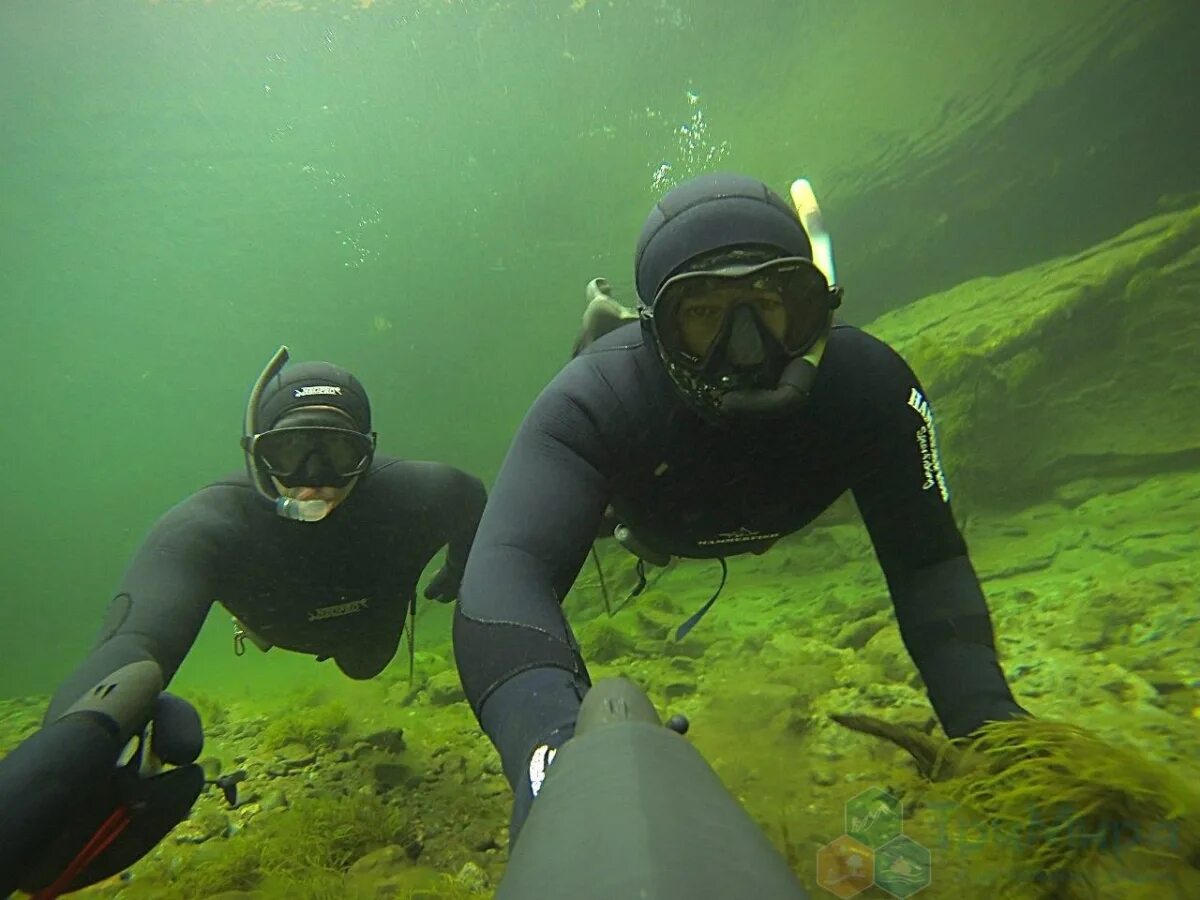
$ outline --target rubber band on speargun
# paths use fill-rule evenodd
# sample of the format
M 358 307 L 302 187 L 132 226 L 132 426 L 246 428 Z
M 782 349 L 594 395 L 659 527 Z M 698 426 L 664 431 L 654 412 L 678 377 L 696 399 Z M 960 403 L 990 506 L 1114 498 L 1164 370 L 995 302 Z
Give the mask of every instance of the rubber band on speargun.
M 129 824 L 131 820 L 128 807 L 122 804 L 105 820 L 60 876 L 52 884 L 32 895 L 31 900 L 54 900 L 67 890 L 73 881 L 101 854 L 116 840 Z

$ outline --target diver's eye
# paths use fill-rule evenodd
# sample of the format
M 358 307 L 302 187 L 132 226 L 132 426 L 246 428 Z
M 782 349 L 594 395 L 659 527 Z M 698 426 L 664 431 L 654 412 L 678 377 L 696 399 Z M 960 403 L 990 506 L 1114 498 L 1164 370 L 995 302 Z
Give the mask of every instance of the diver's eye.
M 684 317 L 698 322 L 710 321 L 719 317 L 723 314 L 725 307 L 717 305 L 691 305 L 683 310 Z

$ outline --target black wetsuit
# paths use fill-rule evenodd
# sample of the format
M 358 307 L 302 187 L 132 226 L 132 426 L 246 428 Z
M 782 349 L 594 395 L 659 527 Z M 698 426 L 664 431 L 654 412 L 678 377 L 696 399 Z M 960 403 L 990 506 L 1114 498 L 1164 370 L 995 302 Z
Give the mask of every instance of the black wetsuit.
M 131 661 L 156 660 L 169 682 L 194 642 L 212 602 L 219 602 L 256 635 L 278 647 L 333 660 L 351 678 L 364 679 L 378 674 L 394 656 L 421 572 L 442 546 L 449 545 L 446 565 L 453 574 L 461 574 L 487 496 L 479 479 L 440 463 L 403 461 L 376 455 L 372 468 L 328 518 L 314 524 L 281 519 L 241 474 L 205 487 L 167 512 L 147 536 L 125 573 L 97 645 L 56 694 L 47 717 L 52 718 L 103 677 Z
M 649 548 L 684 557 L 713 557 L 745 552 L 805 526 L 847 489 L 853 492 L 889 586 L 901 632 L 947 734 L 964 735 L 986 721 L 1020 713 L 996 660 L 987 605 L 951 512 L 928 405 L 909 366 L 887 345 L 852 326 L 835 326 L 807 404 L 786 419 L 744 421 L 731 429 L 708 425 L 684 406 L 652 347 L 645 343 L 637 323 L 610 332 L 564 368 L 538 398 L 516 435 L 490 497 L 466 571 L 455 621 L 455 650 L 467 697 L 498 749 L 514 786 L 538 741 L 561 742 L 569 734 L 588 676 L 559 605 L 584 561 L 607 506 Z

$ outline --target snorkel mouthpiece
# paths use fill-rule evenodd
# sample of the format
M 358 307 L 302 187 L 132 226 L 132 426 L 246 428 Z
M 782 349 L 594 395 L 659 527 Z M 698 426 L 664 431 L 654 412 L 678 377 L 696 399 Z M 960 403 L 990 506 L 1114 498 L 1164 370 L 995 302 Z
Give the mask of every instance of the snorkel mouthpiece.
M 721 412 L 733 415 L 752 415 L 762 417 L 783 416 L 805 403 L 817 374 L 816 364 L 806 356 L 791 360 L 781 374 L 777 385 L 774 389 L 742 390 L 730 391 L 721 395 L 719 403 Z
M 332 510 L 332 504 L 325 500 L 317 499 L 300 500 L 280 495 L 275 501 L 275 510 L 278 516 L 296 521 L 307 522 L 317 522 L 325 518 Z

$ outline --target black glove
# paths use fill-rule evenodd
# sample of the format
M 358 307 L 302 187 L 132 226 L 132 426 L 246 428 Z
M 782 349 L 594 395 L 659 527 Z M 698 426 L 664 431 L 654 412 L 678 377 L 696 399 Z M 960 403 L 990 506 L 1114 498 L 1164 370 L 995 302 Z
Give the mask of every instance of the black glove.
M 457 596 L 460 584 L 461 574 L 453 571 L 448 564 L 442 566 L 424 590 L 425 599 L 435 599 L 443 603 L 453 602 Z
M 126 869 L 153 848 L 190 810 L 204 785 L 203 771 L 193 763 L 203 745 L 199 715 L 185 700 L 159 691 L 162 677 L 156 664 L 144 661 L 121 669 L 84 696 L 71 710 L 27 739 L 0 764 L 0 897 L 17 887 L 30 893 L 46 890 L 46 897 L 78 889 Z M 142 770 L 147 759 L 181 767 L 147 777 Z M 117 767 L 118 758 L 132 736 L 137 746 L 128 761 Z

